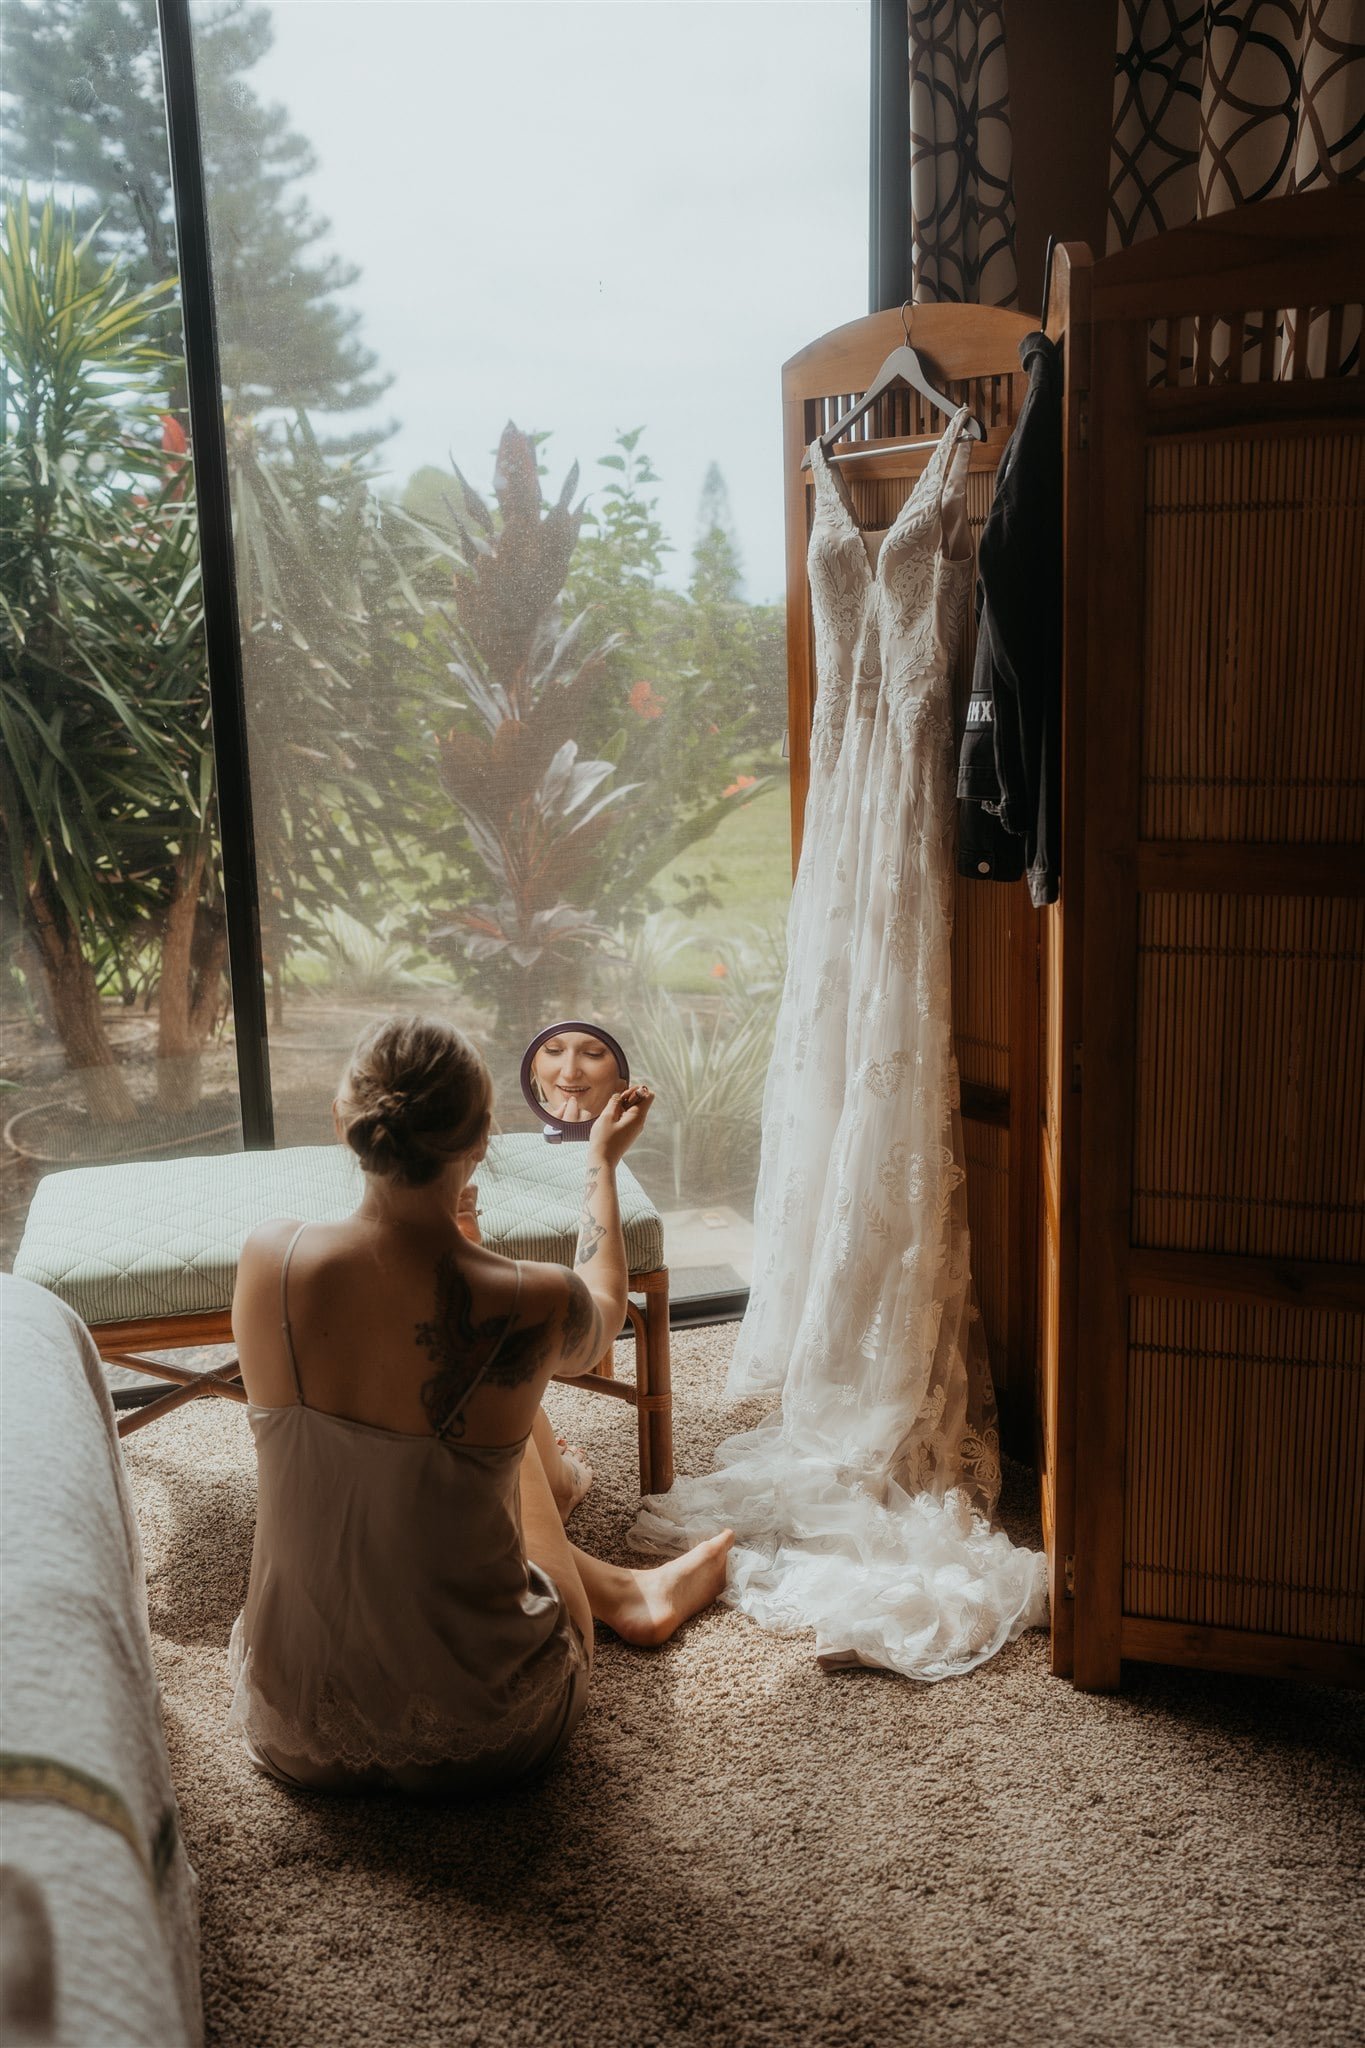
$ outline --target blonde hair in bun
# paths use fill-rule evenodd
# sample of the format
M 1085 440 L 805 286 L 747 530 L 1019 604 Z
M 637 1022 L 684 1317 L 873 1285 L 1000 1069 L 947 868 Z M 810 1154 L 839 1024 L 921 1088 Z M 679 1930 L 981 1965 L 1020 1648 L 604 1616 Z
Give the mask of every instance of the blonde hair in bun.
M 400 1015 L 375 1024 L 358 1041 L 342 1079 L 336 1109 L 344 1140 L 367 1172 L 417 1188 L 433 1181 L 454 1158 L 474 1147 L 485 1136 L 492 1110 L 492 1082 L 480 1052 L 462 1031 L 440 1019 Z

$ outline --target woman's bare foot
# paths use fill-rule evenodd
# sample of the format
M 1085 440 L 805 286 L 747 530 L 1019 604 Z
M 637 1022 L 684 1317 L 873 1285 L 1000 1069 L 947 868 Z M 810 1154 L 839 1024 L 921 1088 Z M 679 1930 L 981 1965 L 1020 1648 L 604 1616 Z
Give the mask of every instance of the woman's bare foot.
M 570 1446 L 563 1437 L 556 1439 L 557 1465 L 547 1474 L 561 1519 L 565 1524 L 590 1491 L 594 1478 L 593 1469 L 579 1447 Z
M 714 1602 L 725 1586 L 727 1555 L 734 1542 L 733 1530 L 726 1530 L 657 1567 L 637 1570 L 612 1567 L 588 1587 L 595 1615 L 624 1640 L 638 1646 L 656 1646 L 667 1640 L 685 1621 Z

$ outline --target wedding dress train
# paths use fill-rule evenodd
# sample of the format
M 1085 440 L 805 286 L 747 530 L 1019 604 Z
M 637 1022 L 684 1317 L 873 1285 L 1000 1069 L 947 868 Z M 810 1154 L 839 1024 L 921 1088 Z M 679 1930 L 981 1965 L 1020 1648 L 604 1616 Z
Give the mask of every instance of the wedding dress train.
M 952 665 L 972 576 L 964 510 L 966 409 L 956 414 L 875 554 L 817 440 L 811 449 L 816 500 L 808 555 L 818 682 L 804 838 L 788 923 L 788 961 L 764 1103 L 752 1290 L 728 1377 L 732 1396 L 780 1392 L 774 1414 L 718 1447 L 716 1469 L 645 1503 L 630 1539 L 639 1548 L 668 1554 L 727 1524 L 737 1531 L 726 1598 L 763 1625 L 813 1631 L 822 1659 L 866 1662 L 930 1680 L 966 1672 L 1046 1614 L 1046 1561 L 989 1527 L 1001 1483 L 993 1391 L 972 1284 L 950 996 L 953 893 Z

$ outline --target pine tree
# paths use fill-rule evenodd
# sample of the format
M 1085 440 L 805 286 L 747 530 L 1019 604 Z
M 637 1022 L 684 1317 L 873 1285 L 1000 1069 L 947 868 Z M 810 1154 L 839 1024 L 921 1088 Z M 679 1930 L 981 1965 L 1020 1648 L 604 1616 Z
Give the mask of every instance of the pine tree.
M 698 506 L 697 535 L 693 553 L 690 593 L 697 603 L 734 603 L 742 601 L 743 582 L 742 563 L 734 533 L 728 490 L 720 465 L 712 460 L 704 478 Z
M 374 377 L 375 357 L 358 339 L 359 313 L 338 303 L 357 271 L 317 248 L 329 229 L 296 190 L 315 162 L 307 141 L 289 129 L 285 110 L 258 101 L 245 77 L 271 46 L 269 10 L 228 0 L 219 12 L 196 26 L 196 53 L 225 387 L 236 408 L 248 413 L 275 407 L 322 412 L 348 412 L 373 404 L 389 380 Z M 130 287 L 163 280 L 176 270 L 175 234 L 155 0 L 5 0 L 5 102 L 0 108 L 0 159 L 7 184 L 54 188 L 62 203 L 74 196 L 83 228 L 99 218 L 95 254 L 127 265 Z M 161 339 L 179 353 L 177 317 L 170 312 Z M 372 433 L 338 443 L 352 450 L 382 438 Z

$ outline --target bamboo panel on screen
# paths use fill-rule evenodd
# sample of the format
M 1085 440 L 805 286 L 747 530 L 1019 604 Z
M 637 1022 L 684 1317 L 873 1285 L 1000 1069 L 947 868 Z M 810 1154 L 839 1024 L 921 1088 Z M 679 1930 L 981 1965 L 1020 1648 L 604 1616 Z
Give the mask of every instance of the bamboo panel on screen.
M 1365 836 L 1365 688 L 1361 688 L 1365 619 L 1365 432 L 1347 423 L 1329 432 L 1179 436 L 1155 442 L 1147 451 L 1147 685 L 1143 710 L 1142 833 L 1144 839 L 1359 843 Z
M 1358 1315 L 1219 1301 L 1196 1302 L 1136 1298 L 1131 1302 L 1125 1485 L 1124 1614 L 1365 1647 L 1365 1321 Z
M 1145 1247 L 1351 1264 L 1365 1260 L 1365 917 L 1365 900 L 1154 893 L 1140 899 L 1138 1059 L 1132 1199 L 1132 1243 Z

